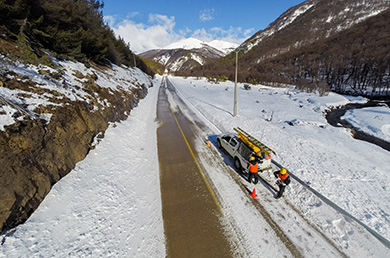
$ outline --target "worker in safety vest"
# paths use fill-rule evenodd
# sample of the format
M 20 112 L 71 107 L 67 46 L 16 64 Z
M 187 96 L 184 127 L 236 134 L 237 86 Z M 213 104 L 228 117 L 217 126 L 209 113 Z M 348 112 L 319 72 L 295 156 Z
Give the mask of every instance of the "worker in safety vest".
M 252 179 L 254 179 L 254 184 L 257 184 L 258 182 L 258 163 L 255 157 L 253 156 L 251 156 L 249 162 L 247 162 L 247 170 L 249 167 L 249 174 L 248 179 L 249 183 L 252 183 Z
M 290 178 L 290 177 L 285 168 L 281 168 L 280 171 L 278 171 L 274 172 L 274 176 L 279 179 L 275 183 L 279 186 L 279 190 L 275 198 L 277 199 L 281 197 L 282 196 L 287 185 L 289 185 L 291 181 Z

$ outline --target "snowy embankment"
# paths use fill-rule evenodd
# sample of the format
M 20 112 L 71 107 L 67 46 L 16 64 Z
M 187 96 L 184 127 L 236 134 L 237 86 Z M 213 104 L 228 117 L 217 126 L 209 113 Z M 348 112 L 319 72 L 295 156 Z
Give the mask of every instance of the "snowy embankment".
M 0 257 L 82 257 L 86 256 L 101 257 L 140 257 L 142 253 L 146 252 L 155 257 L 165 253 L 159 186 L 159 174 L 157 158 L 155 109 L 158 87 L 148 88 L 148 97 L 135 108 L 127 120 L 110 126 L 105 134 L 104 140 L 66 176 L 54 186 L 39 207 L 25 223 L 8 232 L 1 237 Z M 151 78 L 138 69 L 114 66 L 110 69 L 101 70 L 93 68 L 86 68 L 83 64 L 70 62 L 58 62 L 60 68 L 54 69 L 43 66 L 36 66 L 13 63 L 4 57 L 0 65 L 4 77 L 8 79 L 2 86 L 7 86 L 14 81 L 31 85 L 30 90 L 7 87 L 0 87 L 0 96 L 16 104 L 16 106 L 0 105 L 0 130 L 18 120 L 23 119 L 14 107 L 22 106 L 33 117 L 38 116 L 50 122 L 50 114 L 34 114 L 36 108 L 44 106 L 56 106 L 61 104 L 65 98 L 71 101 L 84 101 L 95 108 L 90 111 L 97 112 L 97 106 L 103 109 L 113 104 L 91 91 L 85 90 L 85 83 L 90 76 L 98 86 L 112 91 L 121 90 L 130 92 L 135 88 L 152 86 Z M 45 74 L 60 75 L 57 80 Z M 155 81 L 156 86 L 160 81 Z
M 94 106 L 94 111 L 98 110 L 95 102 L 95 106 L 93 102 L 95 99 L 102 109 L 111 105 L 106 99 L 101 99 L 97 93 L 91 92 L 87 89 L 85 85 L 89 80 L 97 78 L 95 82 L 100 88 L 106 88 L 113 91 L 122 90 L 128 91 L 141 85 L 150 86 L 151 84 L 150 77 L 138 69 L 129 69 L 121 67 L 112 64 L 112 69 L 107 69 L 103 70 L 94 68 L 87 68 L 84 64 L 67 61 L 59 61 L 53 60 L 59 68 L 53 68 L 46 66 L 40 66 L 28 65 L 21 63 L 15 63 L 4 56 L 0 55 L 1 60 L 0 65 L 1 73 L 5 78 L 29 85 L 26 89 L 9 88 L 0 86 L 0 96 L 5 98 L 17 105 L 23 106 L 26 111 L 33 115 L 37 116 L 50 122 L 51 114 L 47 113 L 38 114 L 34 114 L 35 110 L 40 107 L 55 106 L 60 106 L 65 104 L 66 100 L 73 101 L 83 101 L 90 105 Z M 18 114 L 16 108 L 3 104 L 0 108 L 0 130 L 4 130 L 4 126 L 10 125 L 23 118 L 22 114 Z
M 155 109 L 157 99 L 158 87 L 149 88 L 149 94 L 132 112 L 127 120 L 116 124 L 112 124 L 106 132 L 104 138 L 87 157 L 76 165 L 75 169 L 55 185 L 37 210 L 27 222 L 17 227 L 13 235 L 5 238 L 5 242 L 0 248 L 0 257 L 142 257 L 146 253 L 153 257 L 164 257 L 165 249 L 159 185 L 159 172 L 157 152 Z M 155 85 L 159 85 L 159 81 L 155 81 Z

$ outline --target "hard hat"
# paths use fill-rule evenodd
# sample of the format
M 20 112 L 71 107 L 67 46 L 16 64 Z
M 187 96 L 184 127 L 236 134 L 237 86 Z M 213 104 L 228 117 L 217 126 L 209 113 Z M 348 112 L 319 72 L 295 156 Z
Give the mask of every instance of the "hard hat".
M 283 175 L 287 173 L 286 169 L 284 168 L 283 167 L 280 171 L 280 175 L 281 174 Z
M 255 160 L 255 157 L 251 156 L 250 159 L 250 161 Z

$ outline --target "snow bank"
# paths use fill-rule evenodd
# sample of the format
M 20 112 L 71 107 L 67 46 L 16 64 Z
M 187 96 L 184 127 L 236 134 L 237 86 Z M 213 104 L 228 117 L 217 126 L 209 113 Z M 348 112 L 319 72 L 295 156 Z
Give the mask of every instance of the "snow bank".
M 165 257 L 165 245 L 164 232 L 161 211 L 161 199 L 159 187 L 159 168 L 158 164 L 156 132 L 157 126 L 155 119 L 158 87 L 149 88 L 149 94 L 132 112 L 130 118 L 121 123 L 112 124 L 105 134 L 104 138 L 87 157 L 76 165 L 75 169 L 55 185 L 35 213 L 29 218 L 27 222 L 19 226 L 14 234 L 6 238 L 4 243 L 0 248 L 0 257 L 146 257 Z M 159 81 L 154 82 L 159 86 Z

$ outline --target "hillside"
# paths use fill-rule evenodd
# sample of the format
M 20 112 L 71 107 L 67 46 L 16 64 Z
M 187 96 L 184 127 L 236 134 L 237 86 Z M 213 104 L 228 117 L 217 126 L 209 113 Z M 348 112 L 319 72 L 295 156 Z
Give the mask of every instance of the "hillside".
M 81 63 L 66 62 L 53 60 L 56 65 L 56 69 L 41 65 L 37 66 L 21 64 L 1 55 L 0 90 L 0 187 L 0 221 L 1 233 L 25 221 L 33 212 L 48 193 L 53 185 L 70 172 L 78 161 L 83 160 L 90 150 L 94 148 L 94 142 L 104 137 L 104 133 L 110 123 L 125 120 L 139 101 L 147 95 L 148 88 L 152 86 L 151 78 L 138 69 L 132 69 L 114 66 L 110 69 L 95 66 L 88 68 Z
M 240 46 L 244 50 L 239 53 L 239 65 L 240 71 L 238 75 L 240 81 L 254 81 L 275 84 L 297 84 L 302 88 L 309 90 L 321 89 L 321 91 L 332 90 L 371 94 L 388 95 L 388 78 L 390 70 L 388 54 L 388 46 L 385 39 L 389 37 L 388 27 L 389 25 L 388 10 L 390 6 L 390 2 L 384 0 L 366 1 L 310 0 L 289 9 L 264 30 L 258 32 Z M 234 79 L 235 54 L 230 54 L 214 63 L 195 70 L 191 74 L 211 76 L 227 75 L 230 79 Z M 375 89 L 367 87 L 375 85 Z
M 20 1 L 2 1 L 0 5 L 0 176 L 0 233 L 6 231 L 27 220 L 39 205 L 54 185 L 71 171 L 77 162 L 82 161 L 104 134 L 110 123 L 126 120 L 131 111 L 148 92 L 148 88 L 153 86 L 152 78 L 147 73 L 152 74 L 143 61 L 132 53 L 122 39 L 116 39 L 110 30 L 103 25 L 101 14 L 99 10 L 102 6 L 98 1 Z

